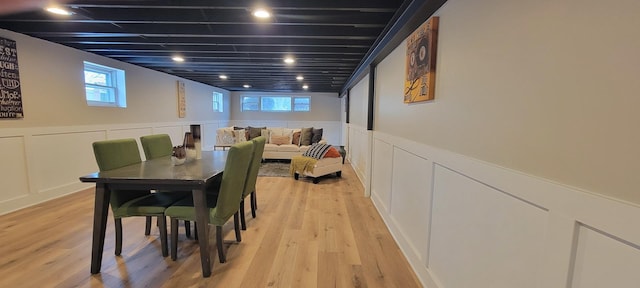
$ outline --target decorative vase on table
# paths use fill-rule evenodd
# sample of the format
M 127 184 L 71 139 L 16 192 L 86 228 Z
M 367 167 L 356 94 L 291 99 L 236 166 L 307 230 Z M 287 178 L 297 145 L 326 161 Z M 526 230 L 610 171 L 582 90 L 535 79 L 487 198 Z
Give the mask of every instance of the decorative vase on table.
M 201 133 L 200 125 L 194 124 L 195 125 L 190 125 L 191 133 L 193 137 L 196 153 L 196 159 L 201 159 L 202 157 Z
M 191 161 L 192 160 L 197 159 L 197 155 L 194 138 L 191 132 L 186 132 L 185 135 L 184 141 L 184 145 L 183 145 L 185 149 L 187 161 Z
M 184 164 L 186 161 L 186 152 L 184 146 L 174 146 L 172 150 L 171 160 L 173 165 L 176 166 Z

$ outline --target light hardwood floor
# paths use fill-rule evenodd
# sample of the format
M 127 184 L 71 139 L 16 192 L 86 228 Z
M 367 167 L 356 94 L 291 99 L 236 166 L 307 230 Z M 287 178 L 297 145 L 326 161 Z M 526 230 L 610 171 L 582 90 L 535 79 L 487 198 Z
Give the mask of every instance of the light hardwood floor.
M 144 217 L 138 217 L 123 219 L 123 249 L 121 257 L 114 256 L 113 219 L 109 216 L 101 274 L 90 275 L 90 260 L 93 202 L 93 188 L 6 215 L 0 216 L 0 287 L 281 287 L 422 287 L 369 199 L 363 196 L 363 187 L 347 163 L 340 178 L 332 177 L 324 179 L 314 186 L 309 179 L 296 180 L 283 177 L 260 177 L 258 181 L 258 218 L 251 218 L 249 206 L 247 202 L 247 230 L 242 233 L 242 243 L 229 245 L 227 263 L 220 264 L 217 259 L 214 232 L 210 238 L 213 269 L 211 278 L 202 278 L 198 245 L 193 239 L 187 239 L 181 226 L 177 262 L 161 256 L 158 238 L 158 230 L 154 228 L 150 236 L 144 236 Z M 226 239 L 234 239 L 231 223 L 225 226 Z

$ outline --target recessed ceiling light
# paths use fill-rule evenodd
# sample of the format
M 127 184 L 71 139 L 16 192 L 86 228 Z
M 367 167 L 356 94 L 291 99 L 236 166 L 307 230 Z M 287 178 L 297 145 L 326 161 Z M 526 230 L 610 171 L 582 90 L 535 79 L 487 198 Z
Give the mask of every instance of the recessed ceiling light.
M 284 62 L 288 64 L 292 64 L 295 63 L 295 59 L 291 57 L 288 57 L 284 59 Z
M 185 59 L 182 57 L 178 56 L 174 56 L 173 58 L 172 56 L 172 60 L 178 62 L 184 62 Z
M 261 8 L 253 11 L 253 15 L 258 18 L 263 19 L 269 18 L 271 17 L 271 13 L 268 11 L 264 9 Z
M 299 81 L 304 80 L 304 77 L 300 75 L 295 78 Z
M 226 75 L 220 75 L 219 78 L 224 80 L 228 79 L 228 76 Z
M 242 86 L 245 88 L 251 88 L 251 85 L 245 84 Z
M 309 86 L 307 85 L 303 85 L 302 88 L 305 89 L 305 90 L 309 88 Z
M 57 7 L 49 7 L 45 8 L 45 10 L 51 13 L 68 16 L 74 14 L 73 12 Z

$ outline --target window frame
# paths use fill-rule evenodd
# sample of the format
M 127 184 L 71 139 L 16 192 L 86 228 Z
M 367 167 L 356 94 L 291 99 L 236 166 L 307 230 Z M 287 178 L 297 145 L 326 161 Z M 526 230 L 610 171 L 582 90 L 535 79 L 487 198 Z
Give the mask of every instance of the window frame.
M 213 101 L 212 108 L 214 112 L 220 112 L 222 113 L 224 109 L 224 97 L 223 93 L 215 91 L 212 94 L 212 99 Z M 217 108 L 215 107 L 218 106 Z
M 243 112 L 247 111 L 270 112 L 280 113 L 303 112 L 310 112 L 311 108 L 311 96 L 297 96 L 275 95 L 265 95 L 261 96 L 257 95 L 243 95 L 240 100 L 241 102 L 241 111 Z M 289 98 L 289 104 L 288 110 L 275 110 L 265 109 L 265 100 L 271 98 Z M 296 100 L 301 100 L 299 99 L 304 99 L 308 103 L 306 109 L 300 109 L 296 108 Z M 257 109 L 248 109 L 247 105 L 249 104 L 257 106 Z M 305 105 L 305 103 L 298 103 L 298 105 Z M 247 100 L 251 100 L 250 104 Z
M 311 106 L 311 97 L 309 96 L 295 96 L 297 97 L 292 97 L 292 111 L 295 112 L 310 112 Z M 303 99 L 307 100 L 306 106 L 306 110 L 300 110 L 296 109 L 296 100 L 298 99 Z M 304 105 L 306 104 L 301 104 Z
M 84 60 L 83 65 L 83 74 L 85 90 L 85 99 L 88 106 L 105 107 L 115 107 L 126 108 L 126 95 L 125 72 L 122 70 L 90 62 Z M 109 100 L 96 100 L 87 93 L 87 88 L 98 89 L 103 89 L 109 91 L 109 98 L 113 98 L 113 101 Z M 104 74 L 106 79 L 106 85 L 102 85 L 94 83 L 87 83 L 86 72 L 90 72 L 98 74 Z
M 261 111 L 260 108 L 260 96 L 251 96 L 243 95 L 240 100 L 241 102 L 241 111 Z M 249 104 L 254 104 L 256 108 L 254 109 L 247 109 L 247 106 L 245 106 Z M 244 100 L 252 100 L 250 101 L 252 102 L 248 103 Z

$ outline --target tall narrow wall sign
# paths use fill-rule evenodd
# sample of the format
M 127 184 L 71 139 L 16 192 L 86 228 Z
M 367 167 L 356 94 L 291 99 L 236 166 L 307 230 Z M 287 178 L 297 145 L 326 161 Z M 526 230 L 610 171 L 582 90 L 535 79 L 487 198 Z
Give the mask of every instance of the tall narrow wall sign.
M 16 42 L 12 40 L 0 37 L 0 118 L 24 118 L 22 103 L 22 97 L 20 87 L 19 71 Z
M 432 100 L 434 99 L 435 85 L 435 68 L 436 56 L 437 36 L 439 17 L 432 17 L 423 24 L 410 35 L 407 39 L 406 74 L 404 92 L 404 103 L 411 103 Z
M 186 115 L 186 104 L 185 87 L 185 83 L 182 81 L 178 80 L 177 82 L 177 86 L 178 114 L 179 118 L 184 118 Z

